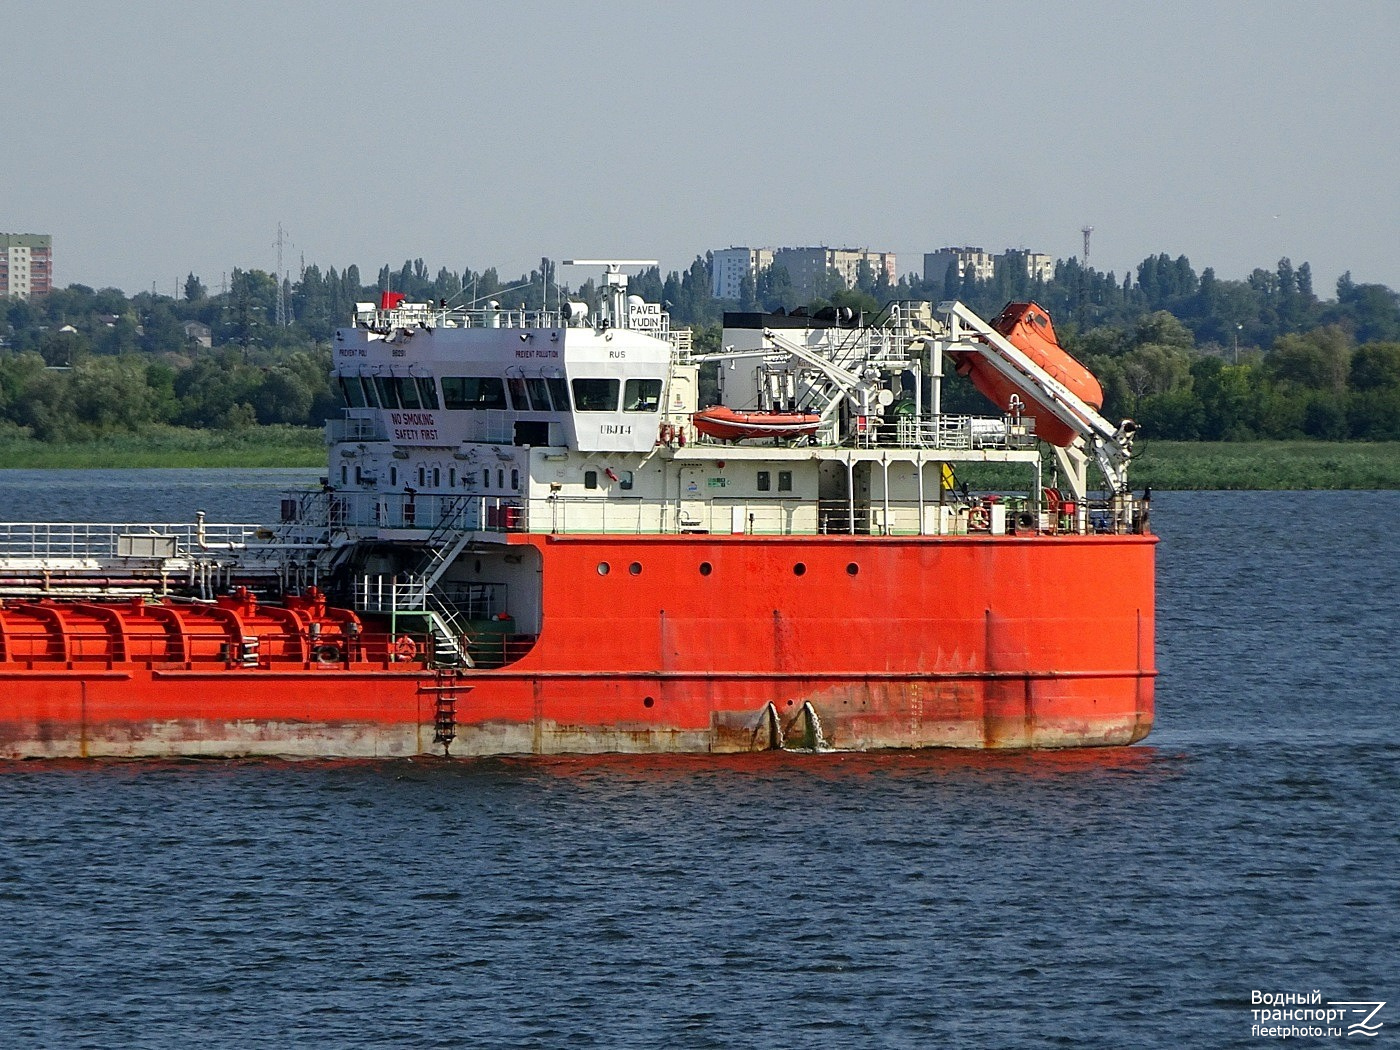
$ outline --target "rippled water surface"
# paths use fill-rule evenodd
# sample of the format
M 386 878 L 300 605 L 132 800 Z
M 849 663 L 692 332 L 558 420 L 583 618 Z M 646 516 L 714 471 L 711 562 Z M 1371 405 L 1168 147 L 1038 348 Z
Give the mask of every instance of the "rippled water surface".
M 1324 999 L 1389 999 L 1375 1047 L 1400 1037 L 1400 744 L 1400 665 L 1393 652 L 1400 493 L 1208 494 L 1161 494 L 1153 503 L 1159 546 L 1158 726 L 1144 746 L 1081 753 L 814 755 L 344 763 L 215 762 L 0 765 L 0 1047 L 332 1046 L 645 1047 L 1211 1046 L 1252 1044 L 1250 991 L 1321 992 Z M 314 472 L 10 472 L 0 472 L 0 516 L 97 519 L 258 520 L 272 516 L 279 487 L 315 481 Z

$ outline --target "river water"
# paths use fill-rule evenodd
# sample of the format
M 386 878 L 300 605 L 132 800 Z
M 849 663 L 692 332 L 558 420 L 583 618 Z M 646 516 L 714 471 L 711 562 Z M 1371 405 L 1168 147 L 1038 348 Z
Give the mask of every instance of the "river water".
M 335 763 L 223 762 L 0 765 L 0 1045 L 7 1047 L 343 1046 L 490 1047 L 1241 1046 L 1255 1044 L 1252 993 L 1317 993 L 1327 1001 L 1387 1001 L 1376 1046 L 1400 1038 L 1400 667 L 1394 649 L 1400 493 L 1158 493 L 1152 513 L 1159 545 L 1158 726 L 1143 745 L 1102 751 L 999 755 L 949 753 Z M 316 482 L 316 471 L 1 472 L 0 519 L 88 520 L 261 520 L 274 516 L 279 487 Z M 1366 1041 L 1327 1034 L 1303 1045 Z

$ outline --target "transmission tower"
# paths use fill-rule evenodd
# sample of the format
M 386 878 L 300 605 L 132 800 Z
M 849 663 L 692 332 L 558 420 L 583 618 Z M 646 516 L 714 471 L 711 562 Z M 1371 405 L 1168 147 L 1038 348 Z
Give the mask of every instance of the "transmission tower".
M 1090 225 L 1082 226 L 1083 242 L 1083 248 L 1082 265 L 1084 269 L 1088 268 L 1090 252 L 1090 238 L 1093 231 L 1094 227 Z
M 279 221 L 277 231 L 277 238 L 276 242 L 277 254 L 276 281 L 277 285 L 276 310 L 276 326 L 286 328 L 289 324 L 284 286 L 283 261 L 284 231 L 281 223 Z

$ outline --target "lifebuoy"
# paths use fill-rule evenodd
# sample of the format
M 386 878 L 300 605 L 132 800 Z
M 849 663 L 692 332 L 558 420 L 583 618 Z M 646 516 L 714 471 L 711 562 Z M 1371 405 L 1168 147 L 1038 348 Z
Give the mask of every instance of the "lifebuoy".
M 416 658 L 418 654 L 418 645 L 409 634 L 401 634 L 394 642 L 392 651 L 393 659 L 399 662 L 410 661 Z
M 969 515 L 968 526 L 969 530 L 984 530 L 989 528 L 989 516 L 986 508 L 982 506 L 975 506 L 969 509 Z

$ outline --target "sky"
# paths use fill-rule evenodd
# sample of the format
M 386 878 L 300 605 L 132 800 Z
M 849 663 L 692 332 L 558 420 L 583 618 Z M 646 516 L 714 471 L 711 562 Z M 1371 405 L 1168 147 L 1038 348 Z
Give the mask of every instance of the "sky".
M 1081 256 L 1083 226 L 1093 225 L 1089 265 L 1121 275 L 1160 251 L 1236 280 L 1285 256 L 1311 265 L 1317 292 L 1330 298 L 1339 275 L 1400 289 L 1400 2 L 1093 1 L 996 3 L 701 0 L 671 5 L 401 0 L 397 4 L 258 0 L 229 4 L 0 0 L 0 231 L 53 235 L 56 283 L 173 293 L 191 271 L 215 291 L 232 268 L 275 270 L 280 222 L 284 269 L 357 265 L 368 282 L 382 265 L 422 258 L 431 271 L 498 268 L 504 278 L 529 271 L 541 257 L 657 259 L 667 271 L 722 247 L 837 246 L 897 252 L 900 273 L 921 270 L 923 253 L 953 244 Z M 577 285 L 595 273 L 563 269 L 561 279 Z

